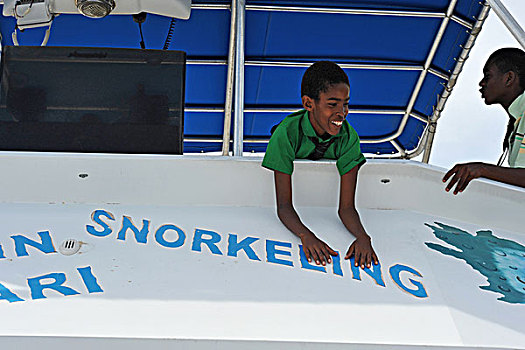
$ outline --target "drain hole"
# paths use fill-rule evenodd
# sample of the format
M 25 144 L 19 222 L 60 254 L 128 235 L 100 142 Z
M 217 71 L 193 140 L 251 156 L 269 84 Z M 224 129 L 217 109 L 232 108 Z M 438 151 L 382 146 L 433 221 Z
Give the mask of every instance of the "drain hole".
M 88 174 L 84 173 L 82 173 L 78 175 L 80 178 L 84 178 L 88 177 Z
M 386 179 L 381 179 L 381 182 L 385 184 L 389 183 L 390 181 L 390 179 L 384 178 Z
M 78 252 L 81 246 L 80 242 L 75 239 L 68 239 L 63 242 L 59 248 L 59 252 L 62 254 L 67 256 L 72 255 Z

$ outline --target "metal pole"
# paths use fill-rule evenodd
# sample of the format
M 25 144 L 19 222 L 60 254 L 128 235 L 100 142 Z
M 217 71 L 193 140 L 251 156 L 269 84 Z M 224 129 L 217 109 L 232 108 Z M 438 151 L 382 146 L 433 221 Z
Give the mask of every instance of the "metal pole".
M 237 157 L 242 157 L 243 153 L 243 137 L 244 115 L 244 56 L 245 34 L 245 20 L 246 0 L 235 0 L 237 9 L 236 12 L 236 29 L 235 52 L 235 78 L 234 113 L 234 139 L 233 154 Z
M 231 7 L 231 14 L 229 47 L 228 60 L 227 77 L 226 92 L 224 112 L 224 127 L 223 132 L 222 155 L 225 156 L 229 155 L 231 122 L 232 108 L 234 85 L 233 87 L 234 80 L 235 56 L 236 32 L 237 2 L 236 0 L 232 0 Z
M 519 43 L 525 50 L 525 32 L 518 22 L 515 19 L 503 4 L 500 0 L 487 0 L 487 2 L 497 15 L 503 23 L 509 30 Z
M 424 153 L 422 162 L 427 163 L 429 162 L 430 155 L 436 130 L 436 124 L 447 100 L 451 93 L 457 81 L 457 79 L 463 68 L 464 64 L 467 59 L 476 39 L 480 32 L 483 24 L 488 15 L 490 8 L 487 1 L 484 6 L 458 59 L 457 58 L 457 63 L 434 111 L 430 118 L 428 129 L 428 134 L 425 142 L 420 144 L 421 150 L 419 146 L 411 156 L 412 157 L 417 156 L 424 148 Z
M 425 79 L 427 73 L 429 72 L 432 61 L 440 44 L 448 24 L 452 16 L 454 8 L 458 0 L 452 0 L 448 7 L 446 15 L 443 19 L 441 25 L 435 38 L 422 70 L 413 91 L 404 115 L 401 121 L 397 131 L 393 134 L 383 138 L 367 140 L 368 143 L 380 143 L 393 140 L 400 136 L 402 133 L 412 112 L 414 106 Z

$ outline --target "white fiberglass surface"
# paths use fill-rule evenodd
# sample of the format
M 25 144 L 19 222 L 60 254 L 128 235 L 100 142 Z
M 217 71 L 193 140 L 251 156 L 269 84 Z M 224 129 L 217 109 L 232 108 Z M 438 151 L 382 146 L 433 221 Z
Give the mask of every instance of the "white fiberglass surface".
M 442 239 L 448 234 L 435 230 L 440 227 L 455 235 L 454 229 L 464 230 L 463 238 L 482 230 L 491 230 L 493 237 L 525 246 L 524 234 L 405 210 L 360 209 L 361 217 L 380 259 L 380 266 L 368 271 L 352 269 L 345 259 L 321 270 L 300 259 L 299 242 L 277 219 L 273 208 L 204 206 L 200 207 L 112 205 L 34 204 L 1 204 L 0 211 L 2 230 L 0 329 L 0 336 L 48 336 L 249 340 L 463 346 L 522 347 L 525 342 L 523 322 L 524 300 L 500 300 L 508 294 L 480 288 L 491 279 L 460 258 L 447 255 L 436 246 L 463 251 L 455 242 Z M 305 224 L 343 255 L 353 239 L 338 220 L 335 208 L 319 207 L 297 207 Z M 499 276 L 519 281 L 510 285 L 515 294 L 524 271 L 523 260 L 500 260 Z M 69 237 L 83 242 L 80 252 L 70 257 L 57 252 L 60 244 Z M 476 243 L 460 241 L 476 250 Z

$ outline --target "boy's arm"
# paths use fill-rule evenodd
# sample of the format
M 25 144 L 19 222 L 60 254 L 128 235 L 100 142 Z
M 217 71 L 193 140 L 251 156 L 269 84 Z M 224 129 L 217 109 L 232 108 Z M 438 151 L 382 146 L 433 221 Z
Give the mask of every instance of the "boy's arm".
M 358 166 L 355 166 L 352 170 L 341 176 L 340 198 L 338 214 L 345 227 L 357 238 L 348 249 L 345 259 L 349 259 L 354 254 L 355 266 L 370 267 L 371 262 L 378 263 L 378 259 L 372 247 L 370 236 L 366 233 L 364 228 L 361 223 L 359 215 L 355 207 L 355 192 L 357 180 Z
M 331 256 L 335 256 L 338 254 L 325 243 L 316 237 L 314 233 L 307 228 L 301 221 L 293 206 L 292 199 L 292 194 L 291 175 L 275 170 L 274 175 L 277 204 L 277 214 L 282 223 L 293 233 L 301 239 L 305 255 L 309 262 L 315 260 L 316 264 L 326 265 L 326 262 L 331 263 Z
M 452 169 L 447 172 L 442 181 L 445 182 L 453 175 L 454 175 L 446 187 L 447 193 L 457 183 L 456 187 L 453 192 L 455 196 L 458 192 L 462 192 L 473 179 L 481 177 L 521 187 L 525 187 L 525 168 L 507 168 L 484 163 L 477 162 L 475 163 L 457 164 Z

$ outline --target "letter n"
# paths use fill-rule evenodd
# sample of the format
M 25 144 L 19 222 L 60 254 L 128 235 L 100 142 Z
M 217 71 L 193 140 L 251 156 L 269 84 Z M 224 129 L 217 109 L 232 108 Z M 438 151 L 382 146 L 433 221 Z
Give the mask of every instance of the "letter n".
M 42 231 L 37 233 L 40 236 L 41 242 L 37 242 L 22 235 L 14 235 L 10 237 L 14 240 L 15 248 L 15 252 L 18 257 L 25 256 L 29 256 L 26 245 L 29 245 L 41 251 L 46 254 L 55 253 L 56 251 L 53 244 L 49 231 Z

